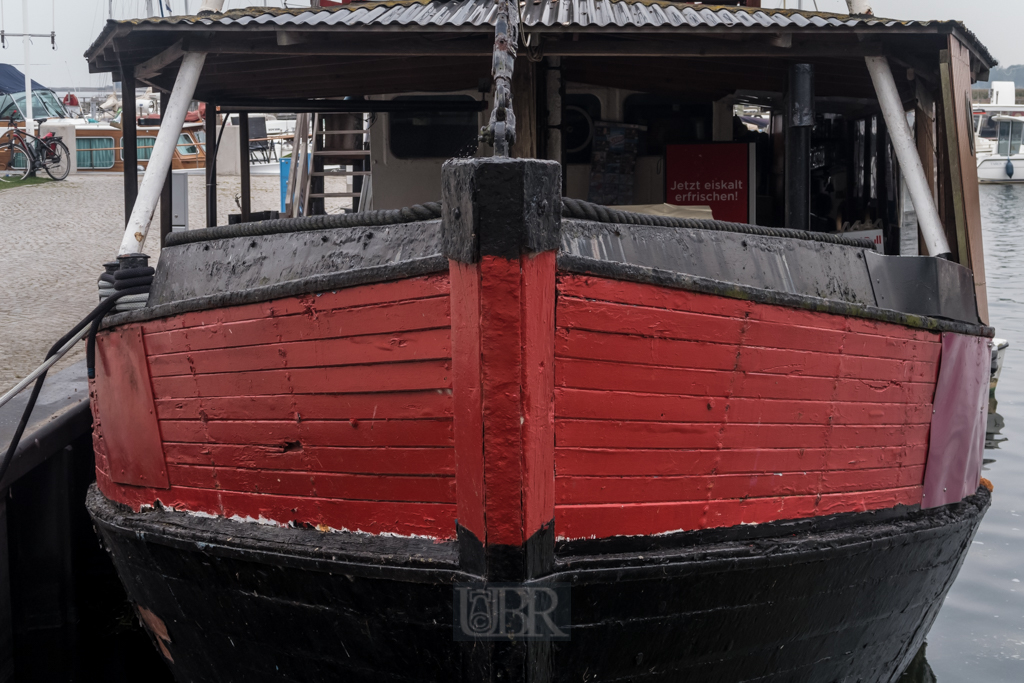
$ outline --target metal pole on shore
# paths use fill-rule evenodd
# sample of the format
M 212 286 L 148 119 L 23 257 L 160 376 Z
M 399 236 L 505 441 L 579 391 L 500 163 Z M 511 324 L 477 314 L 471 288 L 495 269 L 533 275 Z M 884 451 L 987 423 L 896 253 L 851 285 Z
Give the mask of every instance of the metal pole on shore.
M 31 40 L 29 34 L 29 0 L 23 0 L 23 37 L 24 59 L 25 93 L 24 117 L 25 121 L 25 132 L 29 134 L 34 134 L 34 125 L 32 95 L 32 89 L 30 71 L 30 48 Z

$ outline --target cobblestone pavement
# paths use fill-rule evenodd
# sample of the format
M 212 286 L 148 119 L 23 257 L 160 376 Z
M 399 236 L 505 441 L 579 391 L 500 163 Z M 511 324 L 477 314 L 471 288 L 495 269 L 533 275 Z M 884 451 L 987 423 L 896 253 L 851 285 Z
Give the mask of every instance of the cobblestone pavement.
M 42 362 L 49 347 L 83 317 L 98 303 L 96 281 L 104 262 L 116 256 L 124 225 L 123 178 L 116 174 L 76 174 L 61 182 L 0 190 L 0 302 L 0 392 L 10 387 Z M 276 176 L 252 175 L 252 210 L 279 208 L 279 182 Z M 239 187 L 239 177 L 221 177 L 218 182 L 218 224 L 226 224 L 228 212 L 238 212 L 234 199 Z M 190 229 L 205 226 L 202 175 L 189 177 Z M 85 346 L 82 342 L 57 366 L 57 370 L 84 357 Z M 159 256 L 159 248 L 153 239 L 145 247 L 155 263 Z

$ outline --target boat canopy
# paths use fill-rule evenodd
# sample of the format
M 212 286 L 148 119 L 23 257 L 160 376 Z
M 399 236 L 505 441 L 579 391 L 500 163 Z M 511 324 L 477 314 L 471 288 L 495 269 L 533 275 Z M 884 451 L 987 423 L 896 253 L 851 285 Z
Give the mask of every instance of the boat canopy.
M 997 156 L 1013 156 L 1019 154 L 1024 134 L 1024 118 L 1001 115 L 992 117 L 992 119 L 998 126 L 998 133 L 996 151 Z
M 10 64 L 0 64 L 0 121 L 6 121 L 10 120 L 19 121 L 23 120 L 22 113 L 25 102 L 25 77 L 23 72 Z M 54 92 L 33 79 L 32 83 L 33 105 L 33 115 L 37 118 L 64 118 L 69 115 Z

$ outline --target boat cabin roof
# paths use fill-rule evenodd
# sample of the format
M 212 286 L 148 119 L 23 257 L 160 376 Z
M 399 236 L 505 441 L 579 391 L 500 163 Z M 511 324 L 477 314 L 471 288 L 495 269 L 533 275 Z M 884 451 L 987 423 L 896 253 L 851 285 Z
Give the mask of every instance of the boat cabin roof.
M 162 90 L 170 90 L 181 57 L 187 50 L 210 53 L 195 98 L 238 108 L 249 103 L 264 112 L 271 100 L 283 111 L 309 99 L 407 92 L 475 90 L 489 76 L 496 5 L 492 0 L 389 0 L 382 2 L 355 2 L 339 7 L 303 9 L 248 8 L 207 15 L 109 21 L 86 54 L 92 72 L 118 72 L 121 64 L 134 66 L 136 78 Z M 533 60 L 543 56 L 563 58 L 564 77 L 570 81 L 656 93 L 687 93 L 696 99 L 714 99 L 739 91 L 784 92 L 789 62 L 813 60 L 818 74 L 817 97 L 875 97 L 863 56 L 886 55 L 894 65 L 930 78 L 935 74 L 937 50 L 946 49 L 951 35 L 968 48 L 972 80 L 985 80 L 995 61 L 986 47 L 958 21 L 904 21 L 816 12 L 647 0 L 620 3 L 603 0 L 532 0 L 521 4 L 520 54 Z

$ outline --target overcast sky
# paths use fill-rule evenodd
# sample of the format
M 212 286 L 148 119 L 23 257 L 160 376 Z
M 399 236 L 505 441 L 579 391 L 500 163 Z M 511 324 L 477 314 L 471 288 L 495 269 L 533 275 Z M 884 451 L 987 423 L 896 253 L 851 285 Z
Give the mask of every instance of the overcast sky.
M 38 81 L 58 90 L 74 87 L 102 86 L 111 83 L 108 75 L 90 75 L 83 57 L 84 52 L 101 30 L 112 3 L 114 18 L 132 18 L 146 15 L 147 0 L 30 0 L 29 33 L 48 33 L 55 28 L 57 36 L 57 50 L 52 50 L 48 38 L 33 38 L 31 75 Z M 1024 63 L 1024 41 L 1020 38 L 1024 23 L 1024 0 L 874 0 L 875 15 L 903 19 L 957 19 L 965 22 L 987 46 L 1003 66 Z M 764 6 L 815 9 L 830 12 L 846 12 L 846 0 L 786 0 L 763 0 Z M 3 29 L 10 33 L 22 33 L 22 0 L 0 0 L 3 11 Z M 23 56 L 20 38 L 8 39 L 7 49 L 0 51 L 0 62 L 10 63 L 22 68 Z M 169 4 L 174 14 L 197 11 L 203 0 L 162 0 Z M 283 6 L 285 0 L 226 0 L 228 9 L 256 5 Z M 308 0 L 286 0 L 292 6 L 308 6 Z M 159 14 L 160 0 L 150 0 L 155 13 Z

